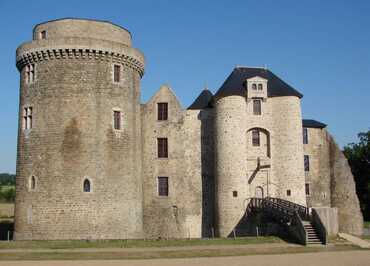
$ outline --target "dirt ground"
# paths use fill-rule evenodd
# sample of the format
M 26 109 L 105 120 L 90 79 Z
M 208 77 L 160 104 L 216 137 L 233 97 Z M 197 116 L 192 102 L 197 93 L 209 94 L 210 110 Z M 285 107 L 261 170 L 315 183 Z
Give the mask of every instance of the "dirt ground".
M 234 266 L 250 265 L 257 266 L 277 266 L 281 265 L 288 266 L 315 266 L 319 265 L 332 266 L 370 266 L 370 250 L 365 250 L 363 251 L 350 251 L 328 252 L 293 254 L 271 255 L 255 255 L 247 256 L 225 257 L 196 258 L 174 259 L 159 259 L 137 260 L 107 260 L 63 261 L 1 261 L 0 266 L 31 266 L 35 265 L 40 266 L 110 266 L 165 266 L 206 266 L 210 265 L 215 266 L 225 266 L 223 265 Z

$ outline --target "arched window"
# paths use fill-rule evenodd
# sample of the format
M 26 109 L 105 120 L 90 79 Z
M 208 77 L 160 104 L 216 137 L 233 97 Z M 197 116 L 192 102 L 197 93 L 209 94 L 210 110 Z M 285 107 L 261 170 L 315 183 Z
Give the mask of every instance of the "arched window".
M 85 179 L 83 183 L 83 192 L 90 192 L 91 190 L 91 185 L 89 180 L 87 179 Z
M 257 87 L 256 83 L 253 83 L 252 85 L 252 89 L 255 90 L 257 90 Z
M 258 90 L 263 90 L 263 86 L 260 82 L 258 85 Z

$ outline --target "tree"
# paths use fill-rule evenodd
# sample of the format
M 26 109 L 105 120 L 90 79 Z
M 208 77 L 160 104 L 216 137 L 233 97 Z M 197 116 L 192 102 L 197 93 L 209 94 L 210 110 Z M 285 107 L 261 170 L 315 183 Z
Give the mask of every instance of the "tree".
M 359 198 L 363 215 L 365 220 L 370 220 L 370 130 L 366 132 L 362 132 L 358 134 L 359 142 L 357 143 L 350 143 L 344 147 L 344 153 L 347 158 L 353 174 L 356 184 L 356 188 L 357 194 Z

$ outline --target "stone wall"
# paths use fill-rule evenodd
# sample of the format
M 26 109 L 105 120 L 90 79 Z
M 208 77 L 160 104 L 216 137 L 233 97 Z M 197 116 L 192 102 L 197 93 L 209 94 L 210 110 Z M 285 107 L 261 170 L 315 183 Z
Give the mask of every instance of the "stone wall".
M 331 201 L 332 207 L 338 208 L 339 231 L 345 233 L 357 235 L 363 235 L 363 217 L 360 209 L 358 197 L 357 197 L 355 184 L 353 176 L 347 160 L 342 152 L 334 140 L 333 137 L 328 134 L 327 140 L 330 148 L 330 160 L 331 182 Z
M 145 237 L 150 238 L 196 238 L 201 237 L 202 202 L 201 149 L 201 122 L 199 118 L 199 111 L 182 111 L 181 106 L 169 87 L 163 85 L 158 92 L 142 108 L 142 136 L 143 150 L 142 154 L 143 166 L 144 223 Z M 158 196 L 157 176 L 167 176 L 169 181 L 169 196 Z M 168 138 L 168 158 L 157 158 L 157 138 Z M 168 120 L 157 121 L 157 102 L 168 102 Z
M 40 40 L 24 44 L 17 50 L 17 66 L 21 73 L 16 190 L 15 217 L 15 239 L 105 239 L 142 238 L 142 209 L 141 152 L 140 131 L 140 81 L 143 68 L 139 72 L 136 64 L 129 64 L 124 57 L 119 57 L 105 46 L 105 54 L 95 50 L 79 50 L 81 38 L 71 36 L 66 39 Z M 22 129 L 23 107 L 32 106 L 32 129 L 26 130 Z M 113 111 L 118 109 L 122 112 L 122 129 L 116 131 L 113 127 Z M 29 64 L 35 64 L 35 81 L 30 84 L 26 82 L 25 69 Z M 121 66 L 121 81 L 116 84 L 113 80 L 113 63 Z M 121 47 L 121 51 L 136 50 L 125 44 L 112 43 L 111 47 Z M 83 183 L 86 178 L 91 182 L 91 192 L 83 192 Z M 30 189 L 30 177 L 36 176 L 36 189 Z M 58 49 L 67 43 L 69 48 Z M 83 44 L 89 43 L 89 39 L 85 38 Z M 91 43 L 100 42 L 92 39 Z M 91 32 L 92 36 L 99 37 Z

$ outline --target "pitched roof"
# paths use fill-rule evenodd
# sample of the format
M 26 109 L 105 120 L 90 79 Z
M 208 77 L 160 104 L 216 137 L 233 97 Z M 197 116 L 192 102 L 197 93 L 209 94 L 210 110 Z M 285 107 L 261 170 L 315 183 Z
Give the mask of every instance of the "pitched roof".
M 304 96 L 292 87 L 282 80 L 269 70 L 264 68 L 244 67 L 236 67 L 233 71 L 225 81 L 219 90 L 215 93 L 215 98 L 219 98 L 234 95 L 245 96 L 245 89 L 244 84 L 247 79 L 257 76 L 261 77 L 268 80 L 268 86 L 267 93 L 268 97 L 291 96 L 295 96 L 301 98 Z
M 195 100 L 187 109 L 190 110 L 198 110 L 207 108 L 211 107 L 211 103 L 213 96 L 213 95 L 208 89 L 204 89 Z
M 302 122 L 303 127 L 312 128 L 325 128 L 327 125 L 318 121 L 310 119 L 303 119 Z

